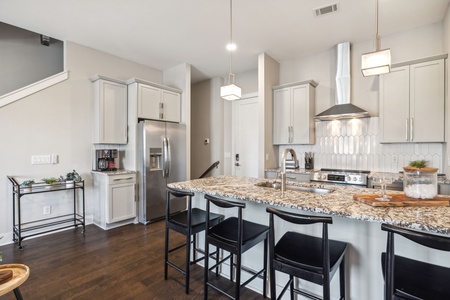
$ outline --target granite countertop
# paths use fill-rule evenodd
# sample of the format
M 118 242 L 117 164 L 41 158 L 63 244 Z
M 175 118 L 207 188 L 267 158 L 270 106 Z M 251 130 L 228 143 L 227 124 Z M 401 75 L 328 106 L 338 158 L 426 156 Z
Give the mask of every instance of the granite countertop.
M 108 176 L 115 175 L 135 174 L 137 173 L 136 171 L 126 170 L 107 171 L 99 171 L 93 170 L 92 173 L 100 174 Z
M 329 194 L 318 194 L 287 190 L 284 195 L 278 190 L 256 186 L 254 184 L 269 180 L 244 177 L 226 176 L 219 176 L 167 184 L 169 187 L 196 192 L 209 194 L 270 205 L 286 207 L 312 212 L 358 220 L 393 224 L 414 229 L 450 235 L 450 207 L 437 206 L 415 207 L 375 207 L 353 200 L 353 194 L 374 194 L 374 189 L 361 188 L 352 186 L 320 185 L 322 187 L 334 189 L 335 191 Z M 289 184 L 304 186 L 319 186 L 318 184 L 289 182 Z M 389 193 L 399 193 L 401 192 L 389 191 Z

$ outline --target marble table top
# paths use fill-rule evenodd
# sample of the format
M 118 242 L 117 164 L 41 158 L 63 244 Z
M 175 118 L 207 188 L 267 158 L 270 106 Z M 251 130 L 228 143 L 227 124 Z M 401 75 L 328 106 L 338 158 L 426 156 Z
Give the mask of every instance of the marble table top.
M 230 176 L 218 176 L 168 184 L 169 187 L 194 192 L 203 193 L 270 205 L 293 208 L 305 211 L 359 220 L 393 224 L 414 229 L 449 235 L 450 231 L 450 207 L 436 206 L 412 207 L 375 207 L 353 200 L 353 194 L 373 194 L 380 191 L 371 189 L 349 186 L 327 185 L 319 185 L 322 187 L 334 189 L 334 192 L 327 194 L 318 194 L 288 190 L 283 194 L 279 190 L 254 185 L 269 180 L 253 178 Z M 287 182 L 293 185 L 318 187 L 319 184 L 307 183 Z M 401 192 L 389 191 L 389 193 L 399 193 Z

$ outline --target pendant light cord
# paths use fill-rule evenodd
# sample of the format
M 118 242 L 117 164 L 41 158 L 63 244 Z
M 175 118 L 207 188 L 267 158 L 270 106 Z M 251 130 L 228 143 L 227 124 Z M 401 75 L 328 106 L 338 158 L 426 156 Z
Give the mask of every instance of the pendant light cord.
M 380 49 L 380 39 L 378 26 L 379 22 L 378 23 L 379 6 L 379 0 L 376 0 L 376 51 L 379 51 Z
M 232 54 L 233 50 L 229 48 L 230 56 L 229 71 L 228 84 L 234 83 L 234 75 L 232 72 Z M 230 0 L 230 43 L 231 47 L 233 45 L 232 26 L 232 0 Z

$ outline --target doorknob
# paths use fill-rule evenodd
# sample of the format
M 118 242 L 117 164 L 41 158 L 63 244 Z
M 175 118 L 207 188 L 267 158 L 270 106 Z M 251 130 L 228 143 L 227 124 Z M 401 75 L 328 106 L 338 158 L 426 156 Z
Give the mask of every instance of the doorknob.
M 240 164 L 239 163 L 235 163 L 235 166 L 240 166 Z

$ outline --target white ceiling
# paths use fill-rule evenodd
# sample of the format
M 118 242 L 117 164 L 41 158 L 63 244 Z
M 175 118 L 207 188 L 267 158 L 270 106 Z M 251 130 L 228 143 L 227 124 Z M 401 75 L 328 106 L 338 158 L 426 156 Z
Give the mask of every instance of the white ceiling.
M 227 75 L 229 66 L 229 55 L 225 48 L 229 38 L 229 0 L 35 0 L 0 0 L 0 21 L 48 36 L 77 43 L 162 70 L 187 62 L 193 66 L 192 82 L 196 82 L 209 78 Z M 328 49 L 334 45 L 344 41 L 357 42 L 374 40 L 376 0 L 233 0 L 233 39 L 238 47 L 233 56 L 233 73 L 239 73 L 257 69 L 257 55 L 264 52 L 279 61 L 294 59 Z M 450 0 L 379 0 L 379 33 L 383 36 L 442 21 L 445 16 Z M 336 13 L 319 17 L 314 16 L 312 10 L 338 2 L 340 10 Z

